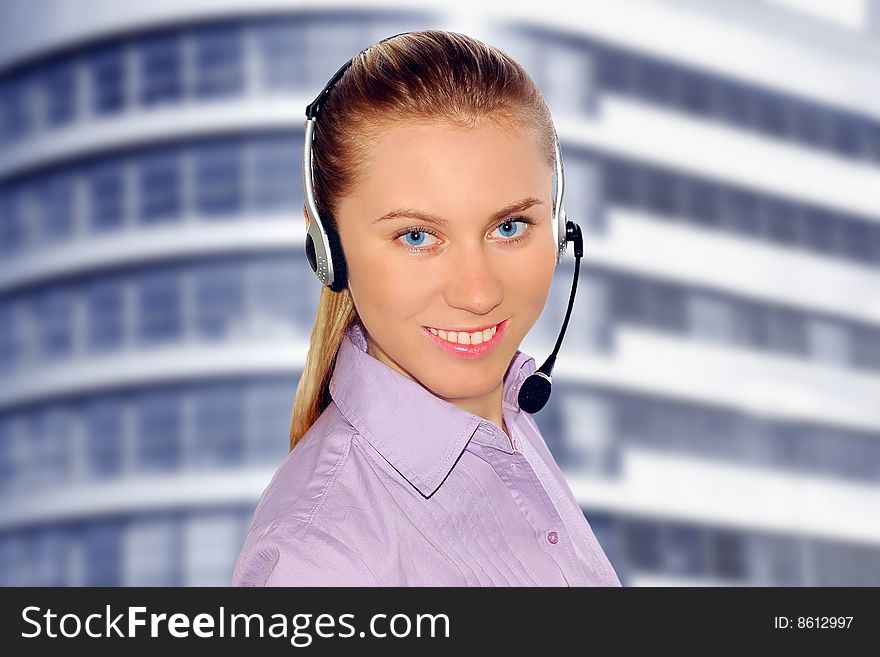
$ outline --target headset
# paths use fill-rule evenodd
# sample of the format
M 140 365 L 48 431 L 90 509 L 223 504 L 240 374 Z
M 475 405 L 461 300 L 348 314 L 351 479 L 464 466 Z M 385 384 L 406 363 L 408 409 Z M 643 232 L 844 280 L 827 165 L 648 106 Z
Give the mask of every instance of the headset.
M 385 38 L 363 50 L 338 69 L 315 99 L 306 108 L 305 134 L 302 159 L 304 201 L 309 220 L 305 242 L 305 251 L 310 267 L 322 284 L 337 293 L 347 287 L 347 267 L 338 233 L 329 222 L 325 225 L 320 215 L 314 193 L 312 151 L 313 153 L 315 126 L 327 95 L 357 57 L 376 45 L 410 32 L 404 32 Z M 551 372 L 568 324 L 576 292 L 580 263 L 583 252 L 582 230 L 575 222 L 567 220 L 563 205 L 564 175 L 559 141 L 554 129 L 556 186 L 553 227 L 557 245 L 556 266 L 564 257 L 569 241 L 574 242 L 575 270 L 571 293 L 565 319 L 553 351 L 546 361 L 522 383 L 518 397 L 519 407 L 529 413 L 536 413 L 544 407 L 550 395 L 552 383 Z

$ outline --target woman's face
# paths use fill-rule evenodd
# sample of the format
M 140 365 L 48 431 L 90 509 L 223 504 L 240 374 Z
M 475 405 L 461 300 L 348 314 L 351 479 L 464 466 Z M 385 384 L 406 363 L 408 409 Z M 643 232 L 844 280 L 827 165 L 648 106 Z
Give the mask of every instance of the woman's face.
M 552 171 L 530 133 L 484 121 L 476 128 L 406 123 L 389 128 L 374 145 L 354 192 L 340 201 L 337 214 L 340 236 L 347 261 L 351 296 L 368 334 L 368 353 L 450 402 L 477 413 L 487 398 L 498 398 L 504 374 L 521 341 L 543 311 L 554 273 L 556 248 L 552 216 Z M 479 357 L 462 358 L 437 345 L 424 327 L 440 329 L 477 328 L 498 324 L 509 320 L 495 347 Z M 436 225 L 414 215 L 419 212 L 435 216 L 443 223 Z M 525 200 L 517 210 L 498 213 Z M 395 210 L 394 218 L 379 219 Z

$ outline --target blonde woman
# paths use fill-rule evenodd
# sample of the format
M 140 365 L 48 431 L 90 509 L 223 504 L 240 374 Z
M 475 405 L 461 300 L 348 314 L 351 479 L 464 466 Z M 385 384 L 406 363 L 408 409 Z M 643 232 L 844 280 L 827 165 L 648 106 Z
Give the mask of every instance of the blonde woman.
M 534 359 L 517 348 L 545 307 L 554 273 L 575 225 L 563 219 L 559 181 L 553 198 L 553 172 L 561 173 L 555 129 L 542 95 L 526 71 L 502 51 L 460 33 L 429 30 L 393 36 L 369 47 L 343 66 L 307 110 L 304 180 L 308 262 L 324 285 L 293 410 L 289 454 L 262 495 L 232 579 L 239 586 L 621 586 L 523 401 L 523 383 L 536 369 Z M 539 398 L 550 376 L 532 376 Z

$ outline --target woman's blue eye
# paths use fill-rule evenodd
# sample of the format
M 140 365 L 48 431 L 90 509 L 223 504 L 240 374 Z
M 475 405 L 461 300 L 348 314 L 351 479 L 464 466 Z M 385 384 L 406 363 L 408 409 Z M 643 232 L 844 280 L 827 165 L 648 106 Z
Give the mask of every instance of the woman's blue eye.
M 424 245 L 423 240 L 425 236 L 431 236 L 424 231 L 416 230 L 412 230 L 404 234 L 404 236 L 407 240 L 409 246 L 419 247 Z M 411 242 L 408 240 L 415 235 L 416 237 L 415 241 Z
M 516 227 L 521 226 L 525 228 L 528 225 L 522 221 L 518 220 L 510 220 L 506 221 L 499 225 L 498 230 L 501 230 L 504 237 L 516 237 Z

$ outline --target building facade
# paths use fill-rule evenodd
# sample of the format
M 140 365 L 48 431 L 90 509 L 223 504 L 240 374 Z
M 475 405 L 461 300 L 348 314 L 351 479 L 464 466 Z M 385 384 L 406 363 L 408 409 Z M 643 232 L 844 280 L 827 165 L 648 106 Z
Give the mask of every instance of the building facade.
M 623 584 L 880 585 L 880 97 L 870 83 L 880 67 L 877 36 L 829 25 L 764 2 L 602 1 L 575 17 L 492 7 L 479 16 L 438 3 L 369 5 L 329 3 L 321 11 L 297 1 L 93 3 L 94 16 L 73 16 L 70 2 L 11 2 L 0 48 L 0 583 L 7 585 L 226 585 L 259 494 L 286 453 L 288 421 L 320 289 L 305 259 L 300 164 L 304 108 L 341 64 L 368 44 L 397 32 L 434 27 L 468 32 L 508 51 L 529 70 L 547 97 L 564 151 L 567 215 L 584 227 L 585 251 L 575 308 L 555 373 L 556 394 L 536 418 Z M 540 362 L 550 351 L 565 311 L 573 265 L 571 254 L 560 267 L 545 313 L 522 347 Z

